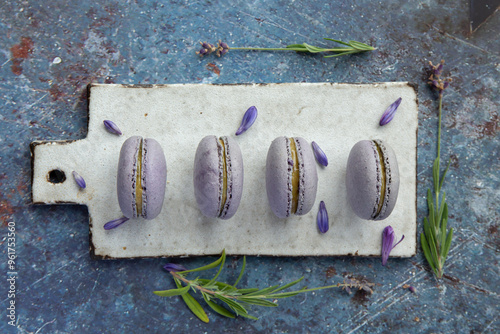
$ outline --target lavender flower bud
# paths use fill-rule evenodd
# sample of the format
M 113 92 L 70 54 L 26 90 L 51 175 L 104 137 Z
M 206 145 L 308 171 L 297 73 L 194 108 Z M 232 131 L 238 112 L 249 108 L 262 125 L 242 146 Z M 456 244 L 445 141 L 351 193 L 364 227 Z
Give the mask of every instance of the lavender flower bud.
M 382 126 L 388 124 L 394 117 L 395 113 L 401 103 L 402 99 L 401 97 L 400 97 L 386 109 L 380 120 L 379 125 Z
M 106 129 L 108 131 L 111 133 L 118 135 L 122 135 L 122 133 L 118 127 L 115 123 L 109 120 L 104 120 L 104 122 L 103 122 Z
M 185 271 L 187 270 L 184 266 L 172 263 L 168 263 L 163 267 L 166 271 L 170 272 L 174 272 Z
M 75 180 L 77 184 L 81 189 L 85 189 L 86 188 L 86 184 L 85 181 L 82 176 L 81 176 L 75 171 L 72 172 L 72 173 Z
M 388 226 L 384 228 L 382 238 L 382 265 L 385 266 L 389 257 L 389 255 L 393 248 L 397 246 L 404 238 L 404 234 L 398 243 L 394 244 L 394 231 L 392 227 Z
M 257 109 L 255 106 L 251 106 L 245 113 L 242 120 L 241 124 L 235 135 L 239 135 L 243 133 L 249 129 L 255 121 L 257 117 L 258 114 Z
M 441 74 L 443 69 L 443 63 L 441 63 L 436 67 L 434 67 L 434 76 L 435 74 L 438 78 Z
M 443 90 L 447 88 L 448 87 L 450 82 L 449 81 L 445 81 L 443 85 Z
M 125 217 L 121 217 L 123 218 L 116 219 L 108 222 L 104 225 L 104 229 L 107 230 L 113 229 L 119 226 L 129 220 L 129 218 Z
M 319 164 L 326 167 L 327 165 L 328 167 L 328 160 L 326 155 L 324 152 L 314 140 L 312 143 L 313 152 L 316 159 Z
M 210 44 L 206 42 L 204 42 L 202 43 L 201 44 L 204 49 L 211 49 L 213 46 Z
M 318 228 L 321 233 L 326 233 L 329 229 L 329 222 L 328 215 L 324 201 L 320 202 L 319 210 L 317 216 L 317 224 Z

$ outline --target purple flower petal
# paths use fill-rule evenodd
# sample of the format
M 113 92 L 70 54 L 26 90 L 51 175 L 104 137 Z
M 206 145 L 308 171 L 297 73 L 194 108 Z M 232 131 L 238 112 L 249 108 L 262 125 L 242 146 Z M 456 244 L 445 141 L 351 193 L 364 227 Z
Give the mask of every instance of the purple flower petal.
M 392 227 L 388 226 L 384 228 L 382 238 L 382 265 L 385 266 L 387 262 L 390 253 L 393 247 L 394 235 L 394 231 Z
M 109 120 L 104 120 L 103 122 L 106 129 L 107 130 L 111 133 L 118 135 L 122 135 L 122 133 L 118 127 L 115 123 Z
M 416 288 L 412 286 L 410 286 L 409 289 L 410 292 L 415 293 L 416 293 Z
M 382 238 L 382 265 L 386 265 L 389 255 L 393 248 L 395 248 L 404 238 L 404 234 L 402 237 L 395 245 L 394 242 L 394 236 L 395 234 L 393 228 L 390 226 L 388 226 L 384 228 Z
M 393 118 L 395 114 L 395 113 L 399 106 L 402 100 L 402 98 L 400 97 L 393 103 L 388 107 L 382 116 L 382 118 L 380 120 L 379 125 L 382 126 L 388 124 Z
M 323 150 L 319 147 L 317 143 L 313 141 L 312 144 L 313 152 L 316 159 L 319 164 L 326 167 L 327 165 L 328 167 L 328 160 L 326 155 Z
M 167 263 L 163 268 L 169 272 L 174 272 L 185 271 L 188 269 L 184 267 L 184 266 L 172 263 Z
M 258 114 L 257 109 L 255 106 L 251 106 L 245 113 L 242 120 L 241 124 L 235 135 L 239 135 L 243 133 L 249 129 L 255 121 L 257 117 Z
M 329 229 L 329 222 L 328 215 L 324 201 L 320 202 L 319 210 L 317 216 L 317 224 L 318 228 L 321 233 L 326 233 Z
M 104 229 L 107 230 L 113 229 L 119 226 L 129 220 L 129 218 L 125 217 L 121 217 L 123 218 L 116 219 L 108 222 L 104 225 Z
M 86 188 L 86 184 L 85 181 L 82 176 L 81 176 L 75 171 L 73 171 L 72 174 L 77 184 L 81 189 L 85 189 Z

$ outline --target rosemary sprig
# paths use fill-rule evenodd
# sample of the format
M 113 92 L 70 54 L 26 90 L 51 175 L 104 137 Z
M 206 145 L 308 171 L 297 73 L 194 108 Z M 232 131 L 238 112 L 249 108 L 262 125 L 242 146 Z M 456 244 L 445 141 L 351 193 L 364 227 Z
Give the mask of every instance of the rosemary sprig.
M 345 46 L 342 47 L 328 48 L 324 48 L 310 45 L 306 43 L 298 44 L 291 44 L 284 47 L 271 48 L 251 47 L 229 47 L 226 43 L 219 41 L 217 47 L 212 44 L 206 42 L 200 43 L 202 47 L 197 53 L 201 56 L 210 54 L 214 52 L 219 57 L 225 54 L 230 50 L 240 50 L 263 51 L 292 51 L 310 53 L 335 53 L 333 54 L 324 55 L 325 58 L 336 57 L 351 54 L 375 50 L 375 48 L 367 44 L 355 41 L 344 42 L 342 41 L 329 38 L 323 38 L 326 40 L 334 42 Z
M 432 73 L 429 79 L 429 84 L 439 92 L 437 155 L 432 168 L 433 175 L 434 197 L 430 188 L 427 192 L 427 201 L 429 213 L 424 219 L 424 231 L 421 235 L 421 243 L 424 255 L 437 278 L 443 277 L 444 266 L 451 244 L 453 233 L 453 229 L 447 229 L 448 215 L 448 207 L 446 200 L 445 192 L 441 192 L 445 177 L 450 165 L 450 159 L 442 177 L 440 174 L 440 152 L 441 130 L 442 106 L 443 92 L 449 85 L 452 79 L 441 79 L 444 62 L 443 59 L 440 64 L 434 66 L 430 61 Z
M 255 316 L 250 315 L 247 308 L 251 305 L 267 307 L 274 307 L 278 306 L 277 299 L 290 297 L 309 292 L 332 288 L 341 288 L 349 291 L 355 288 L 362 289 L 372 294 L 371 288 L 375 284 L 357 280 L 353 278 L 349 278 L 342 283 L 309 289 L 306 286 L 298 290 L 283 292 L 285 290 L 297 284 L 303 280 L 303 277 L 284 285 L 275 285 L 261 289 L 257 288 L 238 288 L 236 287 L 243 276 L 246 265 L 246 259 L 244 256 L 241 270 L 236 282 L 232 285 L 217 281 L 218 277 L 222 271 L 226 257 L 224 250 L 219 259 L 208 265 L 189 270 L 177 271 L 184 268 L 168 263 L 165 267 L 172 276 L 177 288 L 160 291 L 154 291 L 154 294 L 164 297 L 181 296 L 188 307 L 198 318 L 204 322 L 209 322 L 209 318 L 200 304 L 189 292 L 200 293 L 206 304 L 214 311 L 226 317 L 233 318 L 237 316 L 258 320 Z M 211 279 L 205 279 L 201 278 L 189 279 L 185 276 L 190 273 L 208 270 L 216 268 L 219 267 L 215 276 Z

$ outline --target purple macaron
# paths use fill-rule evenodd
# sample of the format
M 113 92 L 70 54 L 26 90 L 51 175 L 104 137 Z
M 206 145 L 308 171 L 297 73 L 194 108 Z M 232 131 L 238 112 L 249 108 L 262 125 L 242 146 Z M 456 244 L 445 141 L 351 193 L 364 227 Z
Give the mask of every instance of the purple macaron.
M 346 187 L 348 200 L 354 212 L 361 218 L 369 220 L 382 220 L 388 217 L 394 209 L 397 200 L 399 188 L 399 171 L 396 156 L 392 148 L 384 142 L 380 140 L 364 140 L 355 144 L 351 150 L 347 161 L 346 182 Z
M 139 136 L 134 136 L 127 139 L 123 144 L 120 153 L 117 178 L 117 186 L 118 200 L 121 210 L 125 217 L 130 218 L 142 217 L 146 219 L 152 219 L 158 216 L 161 211 L 164 199 L 167 175 L 167 171 L 166 160 L 162 149 L 160 145 L 156 140 L 149 138 L 144 139 Z
M 244 174 L 242 154 L 238 144 L 233 138 L 224 136 L 218 138 L 215 136 L 206 136 L 200 141 L 195 155 L 193 179 L 195 197 L 199 208 L 203 215 L 213 218 L 228 219 L 232 217 L 236 212 L 239 206 L 241 200 L 243 189 L 243 174 Z
M 271 208 L 277 217 L 282 218 L 286 218 L 293 214 L 302 215 L 307 214 L 313 206 L 316 198 L 318 177 L 314 155 L 310 145 L 306 140 L 300 137 L 291 138 L 283 137 L 278 137 L 272 142 L 268 152 L 266 166 L 266 187 L 268 199 Z

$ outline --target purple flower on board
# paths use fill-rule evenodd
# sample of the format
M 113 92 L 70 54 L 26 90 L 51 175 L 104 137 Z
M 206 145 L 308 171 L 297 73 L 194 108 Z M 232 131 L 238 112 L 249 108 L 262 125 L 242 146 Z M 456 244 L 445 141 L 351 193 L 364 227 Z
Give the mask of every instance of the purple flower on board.
M 324 152 L 314 140 L 311 144 L 312 146 L 314 155 L 318 163 L 323 166 L 328 166 L 328 160 L 326 155 Z
M 122 135 L 122 133 L 121 131 L 115 123 L 109 120 L 104 120 L 103 122 L 106 129 L 108 131 L 111 133 L 118 135 Z
M 121 217 L 123 218 L 116 219 L 108 222 L 104 225 L 104 229 L 107 230 L 113 229 L 119 226 L 129 220 L 129 218 L 125 217 Z
M 389 255 L 393 248 L 397 246 L 404 238 L 404 234 L 402 237 L 395 245 L 394 242 L 394 238 L 395 234 L 393 228 L 390 226 L 388 226 L 384 228 L 382 238 L 382 265 L 386 265 Z
M 237 136 L 243 133 L 249 129 L 255 121 L 257 117 L 258 114 L 257 109 L 255 106 L 251 106 L 245 113 L 244 115 L 240 126 L 235 134 Z
M 86 188 L 86 184 L 85 181 L 82 176 L 81 176 L 75 171 L 73 171 L 72 174 L 77 184 L 81 189 L 85 189 Z
M 324 201 L 320 202 L 319 210 L 317 216 L 317 224 L 318 228 L 321 233 L 326 233 L 329 229 L 329 222 L 328 215 Z
M 163 267 L 166 271 L 170 272 L 174 272 L 185 271 L 187 270 L 184 266 L 172 263 L 168 263 Z
M 386 109 L 380 120 L 379 125 L 382 126 L 388 124 L 394 117 L 395 113 L 399 106 L 402 100 L 402 98 L 400 97 Z

